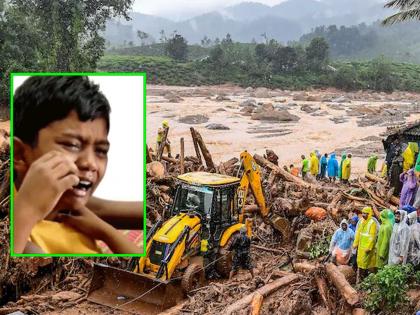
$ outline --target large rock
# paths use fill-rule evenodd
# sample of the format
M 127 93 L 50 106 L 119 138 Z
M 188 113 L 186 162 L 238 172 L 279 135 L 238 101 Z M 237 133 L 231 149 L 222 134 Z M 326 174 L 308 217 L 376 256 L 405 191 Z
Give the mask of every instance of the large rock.
M 285 122 L 294 121 L 298 121 L 300 118 L 297 116 L 290 113 L 286 110 L 281 110 L 277 111 L 271 110 L 269 111 L 264 111 L 257 113 L 252 114 L 251 119 L 254 120 L 275 121 L 281 121 Z
M 241 102 L 239 106 L 244 107 L 250 106 L 255 107 L 257 106 L 256 101 L 253 99 L 248 99 L 246 100 L 242 102 Z
M 259 98 L 270 98 L 271 96 L 269 90 L 266 88 L 257 88 L 253 94 L 254 97 Z
M 230 130 L 230 128 L 222 124 L 217 123 L 213 123 L 205 126 L 206 129 L 215 130 Z
M 178 121 L 181 123 L 190 124 L 200 124 L 205 123 L 209 121 L 209 119 L 206 115 L 198 114 L 196 115 L 189 115 L 182 117 L 180 117 Z

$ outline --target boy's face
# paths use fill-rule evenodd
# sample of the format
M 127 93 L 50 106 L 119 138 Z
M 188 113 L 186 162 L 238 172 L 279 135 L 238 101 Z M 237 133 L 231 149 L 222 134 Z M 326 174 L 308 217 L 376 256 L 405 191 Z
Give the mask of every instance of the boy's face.
M 46 127 L 39 131 L 36 145 L 34 147 L 26 146 L 26 159 L 29 167 L 33 162 L 45 154 L 53 150 L 63 152 L 77 167 L 78 171 L 77 175 L 81 182 L 78 186 L 65 192 L 57 204 L 54 210 L 69 210 L 80 204 L 85 205 L 90 197 L 93 193 L 104 176 L 107 164 L 107 153 L 109 149 L 109 143 L 107 139 L 106 119 L 100 118 L 84 122 L 80 121 L 76 112 L 72 111 L 67 117 L 61 120 L 52 122 Z

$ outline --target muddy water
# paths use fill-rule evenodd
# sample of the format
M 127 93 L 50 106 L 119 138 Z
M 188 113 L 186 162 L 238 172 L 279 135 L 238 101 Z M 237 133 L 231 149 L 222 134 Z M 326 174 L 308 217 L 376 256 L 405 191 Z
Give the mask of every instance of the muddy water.
M 387 127 L 374 126 L 358 127 L 356 122 L 358 118 L 347 116 L 345 110 L 332 109 L 324 102 L 293 101 L 293 94 L 297 93 L 285 92 L 270 98 L 253 98 L 258 102 L 271 103 L 278 108 L 288 109 L 290 113 L 300 117 L 299 122 L 291 123 L 268 122 L 253 120 L 248 116 L 241 116 L 239 103 L 250 98 L 250 93 L 238 87 L 204 88 L 196 88 L 190 92 L 191 96 L 185 96 L 189 88 L 160 86 L 148 86 L 149 91 L 147 99 L 147 143 L 154 148 L 157 128 L 164 119 L 168 120 L 170 125 L 169 139 L 172 140 L 172 149 L 175 154 L 179 152 L 179 139 L 184 136 L 185 142 L 186 155 L 195 155 L 189 129 L 190 125 L 178 122 L 179 117 L 202 114 L 207 115 L 210 120 L 206 123 L 193 125 L 202 135 L 215 161 L 220 162 L 239 155 L 242 150 L 247 150 L 252 154 L 256 153 L 263 154 L 266 149 L 272 149 L 278 154 L 280 164 L 300 163 L 301 154 L 309 155 L 312 150 L 317 149 L 324 153 L 330 153 L 340 148 L 355 147 L 367 143 L 361 139 L 371 136 L 378 136 L 385 131 Z M 393 95 L 389 95 L 389 99 L 368 102 L 359 100 L 337 105 L 349 109 L 364 105 L 368 107 L 380 107 L 386 104 L 390 104 L 403 106 L 413 101 L 413 94 L 409 94 L 406 101 L 400 92 L 398 102 Z M 359 174 L 365 171 L 366 164 L 366 158 L 354 157 L 353 162 L 353 174 Z M 326 116 L 313 116 L 299 109 L 302 104 L 308 104 L 326 112 Z M 168 92 L 180 93 L 184 99 L 177 103 L 170 103 L 163 95 Z M 231 130 L 209 130 L 204 127 L 211 123 L 218 123 L 228 126 Z M 223 91 L 230 100 L 219 102 L 215 100 L 216 93 Z M 329 118 L 344 116 L 348 121 L 344 123 L 336 124 Z M 413 114 L 408 118 L 409 122 L 420 118 L 420 114 Z M 283 129 L 293 131 L 289 134 L 281 135 Z M 344 92 L 338 92 L 340 96 L 352 97 Z M 323 91 L 315 91 L 316 95 L 322 97 Z M 288 103 L 294 103 L 299 106 L 287 107 Z M 210 95 L 211 97 L 200 96 L 199 94 Z M 376 141 L 376 147 L 380 146 L 380 142 Z M 338 156 L 343 152 L 336 151 Z M 379 160 L 378 167 L 382 164 Z

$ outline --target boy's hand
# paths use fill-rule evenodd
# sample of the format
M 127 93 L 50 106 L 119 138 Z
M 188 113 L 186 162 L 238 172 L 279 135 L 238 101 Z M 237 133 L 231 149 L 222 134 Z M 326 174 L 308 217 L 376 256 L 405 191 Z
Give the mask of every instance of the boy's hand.
M 34 215 L 37 221 L 44 219 L 54 208 L 64 192 L 79 183 L 79 178 L 77 175 L 78 169 L 75 163 L 63 153 L 58 151 L 51 151 L 42 156 L 31 164 L 25 176 L 15 199 L 15 209 L 25 209 L 25 211 L 32 210 L 31 215 Z
M 90 210 L 84 206 L 81 206 L 77 209 L 72 209 L 70 214 L 63 214 L 59 213 L 57 217 L 58 221 L 62 222 L 71 226 L 79 231 L 84 234 L 94 239 L 99 240 L 103 240 L 108 224 L 100 218 Z

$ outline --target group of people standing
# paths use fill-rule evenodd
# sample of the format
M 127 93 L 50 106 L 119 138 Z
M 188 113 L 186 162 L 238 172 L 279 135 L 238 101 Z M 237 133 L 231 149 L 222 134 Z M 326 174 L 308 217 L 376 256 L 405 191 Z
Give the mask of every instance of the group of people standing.
M 359 280 L 363 277 L 370 271 L 374 271 L 383 267 L 388 264 L 392 265 L 409 263 L 419 269 L 420 263 L 420 222 L 418 212 L 413 206 L 405 206 L 394 212 L 389 209 L 385 209 L 380 212 L 380 222 L 375 218 L 371 207 L 367 207 L 363 208 L 360 214 L 352 217 L 350 225 L 345 219 L 341 222 L 340 227 L 334 234 L 331 240 L 330 247 L 330 255 L 337 264 L 353 264 L 357 266 Z
M 310 153 L 310 157 L 308 158 L 304 155 L 301 156 L 302 162 L 302 166 L 300 172 L 303 179 L 307 179 L 308 175 L 310 175 L 318 180 L 322 180 L 327 179 L 331 182 L 335 182 L 337 178 L 343 182 L 348 183 L 351 173 L 351 161 L 352 155 L 343 153 L 340 162 L 337 160 L 335 152 L 329 155 L 325 152 L 322 156 L 318 149 Z M 292 170 L 293 165 L 289 166 Z

